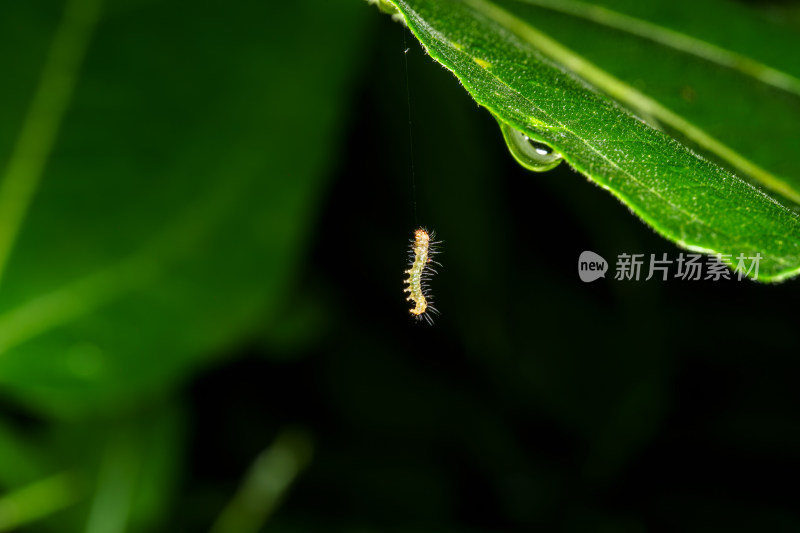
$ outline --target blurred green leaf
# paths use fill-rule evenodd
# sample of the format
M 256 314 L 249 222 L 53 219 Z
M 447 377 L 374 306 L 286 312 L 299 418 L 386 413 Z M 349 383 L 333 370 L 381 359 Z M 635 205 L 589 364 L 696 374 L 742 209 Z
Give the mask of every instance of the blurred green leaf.
M 304 430 L 284 429 L 273 443 L 259 454 L 249 469 L 238 489 L 210 529 L 211 533 L 256 533 L 261 530 L 286 496 L 292 485 L 311 460 L 313 452 L 313 441 Z
M 13 531 L 30 523 L 73 504 L 82 497 L 82 488 L 72 473 L 60 473 L 20 488 L 0 496 L 0 532 Z
M 42 452 L 36 444 L 18 434 L 11 425 L 6 424 L 4 420 L 0 419 L 0 487 L 8 488 L 33 482 L 38 478 L 42 478 L 48 474 L 47 467 L 42 458 Z
M 85 468 L 95 474 L 92 496 L 76 511 L 75 518 L 82 522 L 86 532 L 139 531 L 150 531 L 172 514 L 170 508 L 174 495 L 184 441 L 183 434 L 184 428 L 183 413 L 173 405 L 163 405 L 156 411 L 146 411 L 97 427 L 85 429 L 96 437 L 88 453 L 77 448 L 87 437 L 72 431 L 67 441 L 76 457 L 85 464 Z
M 53 424 L 38 431 L 35 448 L 29 444 L 30 434 L 5 428 L 0 433 L 0 460 L 2 489 L 0 493 L 0 531 L 15 530 L 21 526 L 36 523 L 41 530 L 60 531 L 150 531 L 168 515 L 180 469 L 185 426 L 183 412 L 172 404 L 159 404 L 148 409 L 111 420 L 98 420 Z
M 730 148 L 684 116 L 610 72 L 603 63 L 597 65 L 547 34 L 548 28 L 525 1 L 453 0 L 396 0 L 396 4 L 411 29 L 435 59 L 454 72 L 478 103 L 488 108 L 498 120 L 533 139 L 550 144 L 578 171 L 614 194 L 657 231 L 683 247 L 702 252 L 724 254 L 722 260 L 734 267 L 741 265 L 736 257 L 741 254 L 745 268 L 750 265 L 746 258 L 762 255 L 759 279 L 774 282 L 800 273 L 800 220 L 790 199 L 800 199 L 800 190 L 794 183 L 755 163 L 735 148 Z M 746 172 L 759 184 L 778 192 L 767 194 L 740 177 L 699 156 L 670 137 L 642 122 L 590 88 L 576 74 L 648 118 L 652 118 L 707 150 L 712 157 Z M 659 72 L 660 64 L 643 51 L 637 63 L 618 56 L 614 60 L 637 72 Z M 734 73 L 750 84 L 764 81 L 753 77 L 756 60 Z M 588 34 L 582 39 L 586 49 L 595 46 L 596 35 Z M 783 112 L 798 117 L 796 105 L 784 105 Z M 725 107 L 716 109 L 716 116 L 728 112 Z M 662 46 L 655 41 L 646 41 L 651 46 Z M 714 77 L 713 69 L 705 76 Z
M 268 323 L 289 295 L 325 180 L 340 143 L 336 133 L 344 120 L 347 82 L 356 61 L 364 5 L 355 2 L 331 3 L 320 0 L 302 4 L 220 3 L 186 6 L 160 2 L 111 2 L 104 5 L 68 111 L 24 218 L 0 290 L 0 386 L 31 406 L 59 417 L 120 410 L 176 381 L 192 367 Z M 41 43 L 55 43 L 62 6 L 43 1 L 4 4 L 0 9 L 0 64 L 9 83 L 0 88 L 0 114 L 13 119 L 0 124 L 0 169 L 13 159 L 13 144 L 24 126 L 24 117 L 49 50 Z M 16 30 L 24 22 L 29 31 Z

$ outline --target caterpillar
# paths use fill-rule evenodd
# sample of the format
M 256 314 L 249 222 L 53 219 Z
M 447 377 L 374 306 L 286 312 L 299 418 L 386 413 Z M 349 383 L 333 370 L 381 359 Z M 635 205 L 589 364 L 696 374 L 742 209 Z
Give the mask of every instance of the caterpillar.
M 410 293 L 405 301 L 413 301 L 415 305 L 409 312 L 418 320 L 425 319 L 429 324 L 433 324 L 431 313 L 440 314 L 432 305 L 431 297 L 426 285 L 432 273 L 437 273 L 430 264 L 442 265 L 431 258 L 439 252 L 436 247 L 440 242 L 435 241 L 435 232 L 428 233 L 426 229 L 420 228 L 414 232 L 414 240 L 411 241 L 410 268 L 404 272 L 409 275 L 403 282 L 408 285 L 403 291 Z

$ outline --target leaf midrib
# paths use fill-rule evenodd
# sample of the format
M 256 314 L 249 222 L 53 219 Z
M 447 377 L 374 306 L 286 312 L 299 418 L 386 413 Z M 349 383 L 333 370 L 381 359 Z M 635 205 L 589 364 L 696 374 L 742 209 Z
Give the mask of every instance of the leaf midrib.
M 796 95 L 800 97 L 800 79 L 786 72 L 734 51 L 718 45 L 628 14 L 618 12 L 603 6 L 589 4 L 576 0 L 510 0 L 518 3 L 531 5 L 573 16 L 654 42 L 737 71 L 760 82 Z
M 79 71 L 88 50 L 90 42 L 100 17 L 102 0 L 70 0 L 65 6 L 61 21 L 56 30 L 31 102 L 0 184 L 0 284 L 3 279 L 13 249 L 44 172 L 77 84 Z

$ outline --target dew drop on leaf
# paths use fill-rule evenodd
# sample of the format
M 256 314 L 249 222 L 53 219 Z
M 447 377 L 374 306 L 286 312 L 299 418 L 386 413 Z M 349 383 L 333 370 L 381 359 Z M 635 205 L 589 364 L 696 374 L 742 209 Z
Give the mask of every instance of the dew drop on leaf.
M 530 170 L 538 172 L 542 172 L 547 171 L 557 166 L 562 160 L 562 155 L 554 150 L 546 144 L 533 140 L 524 133 L 517 130 L 501 122 L 500 126 L 507 145 L 512 155 L 521 165 Z

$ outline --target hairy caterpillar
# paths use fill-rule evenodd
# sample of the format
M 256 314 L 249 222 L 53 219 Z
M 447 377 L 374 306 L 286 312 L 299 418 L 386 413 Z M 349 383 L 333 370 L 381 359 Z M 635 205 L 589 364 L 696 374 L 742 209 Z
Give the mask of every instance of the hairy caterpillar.
M 423 318 L 430 324 L 434 323 L 429 313 L 439 313 L 433 306 L 426 284 L 430 277 L 431 273 L 438 273 L 431 267 L 431 263 L 442 266 L 431 258 L 437 253 L 436 245 L 440 243 L 433 240 L 435 236 L 435 231 L 430 234 L 423 228 L 419 228 L 414 233 L 414 240 L 412 241 L 410 258 L 411 264 L 409 269 L 404 272 L 409 276 L 403 281 L 408 285 L 403 291 L 410 293 L 406 300 L 414 302 L 415 306 L 409 312 L 419 320 Z

